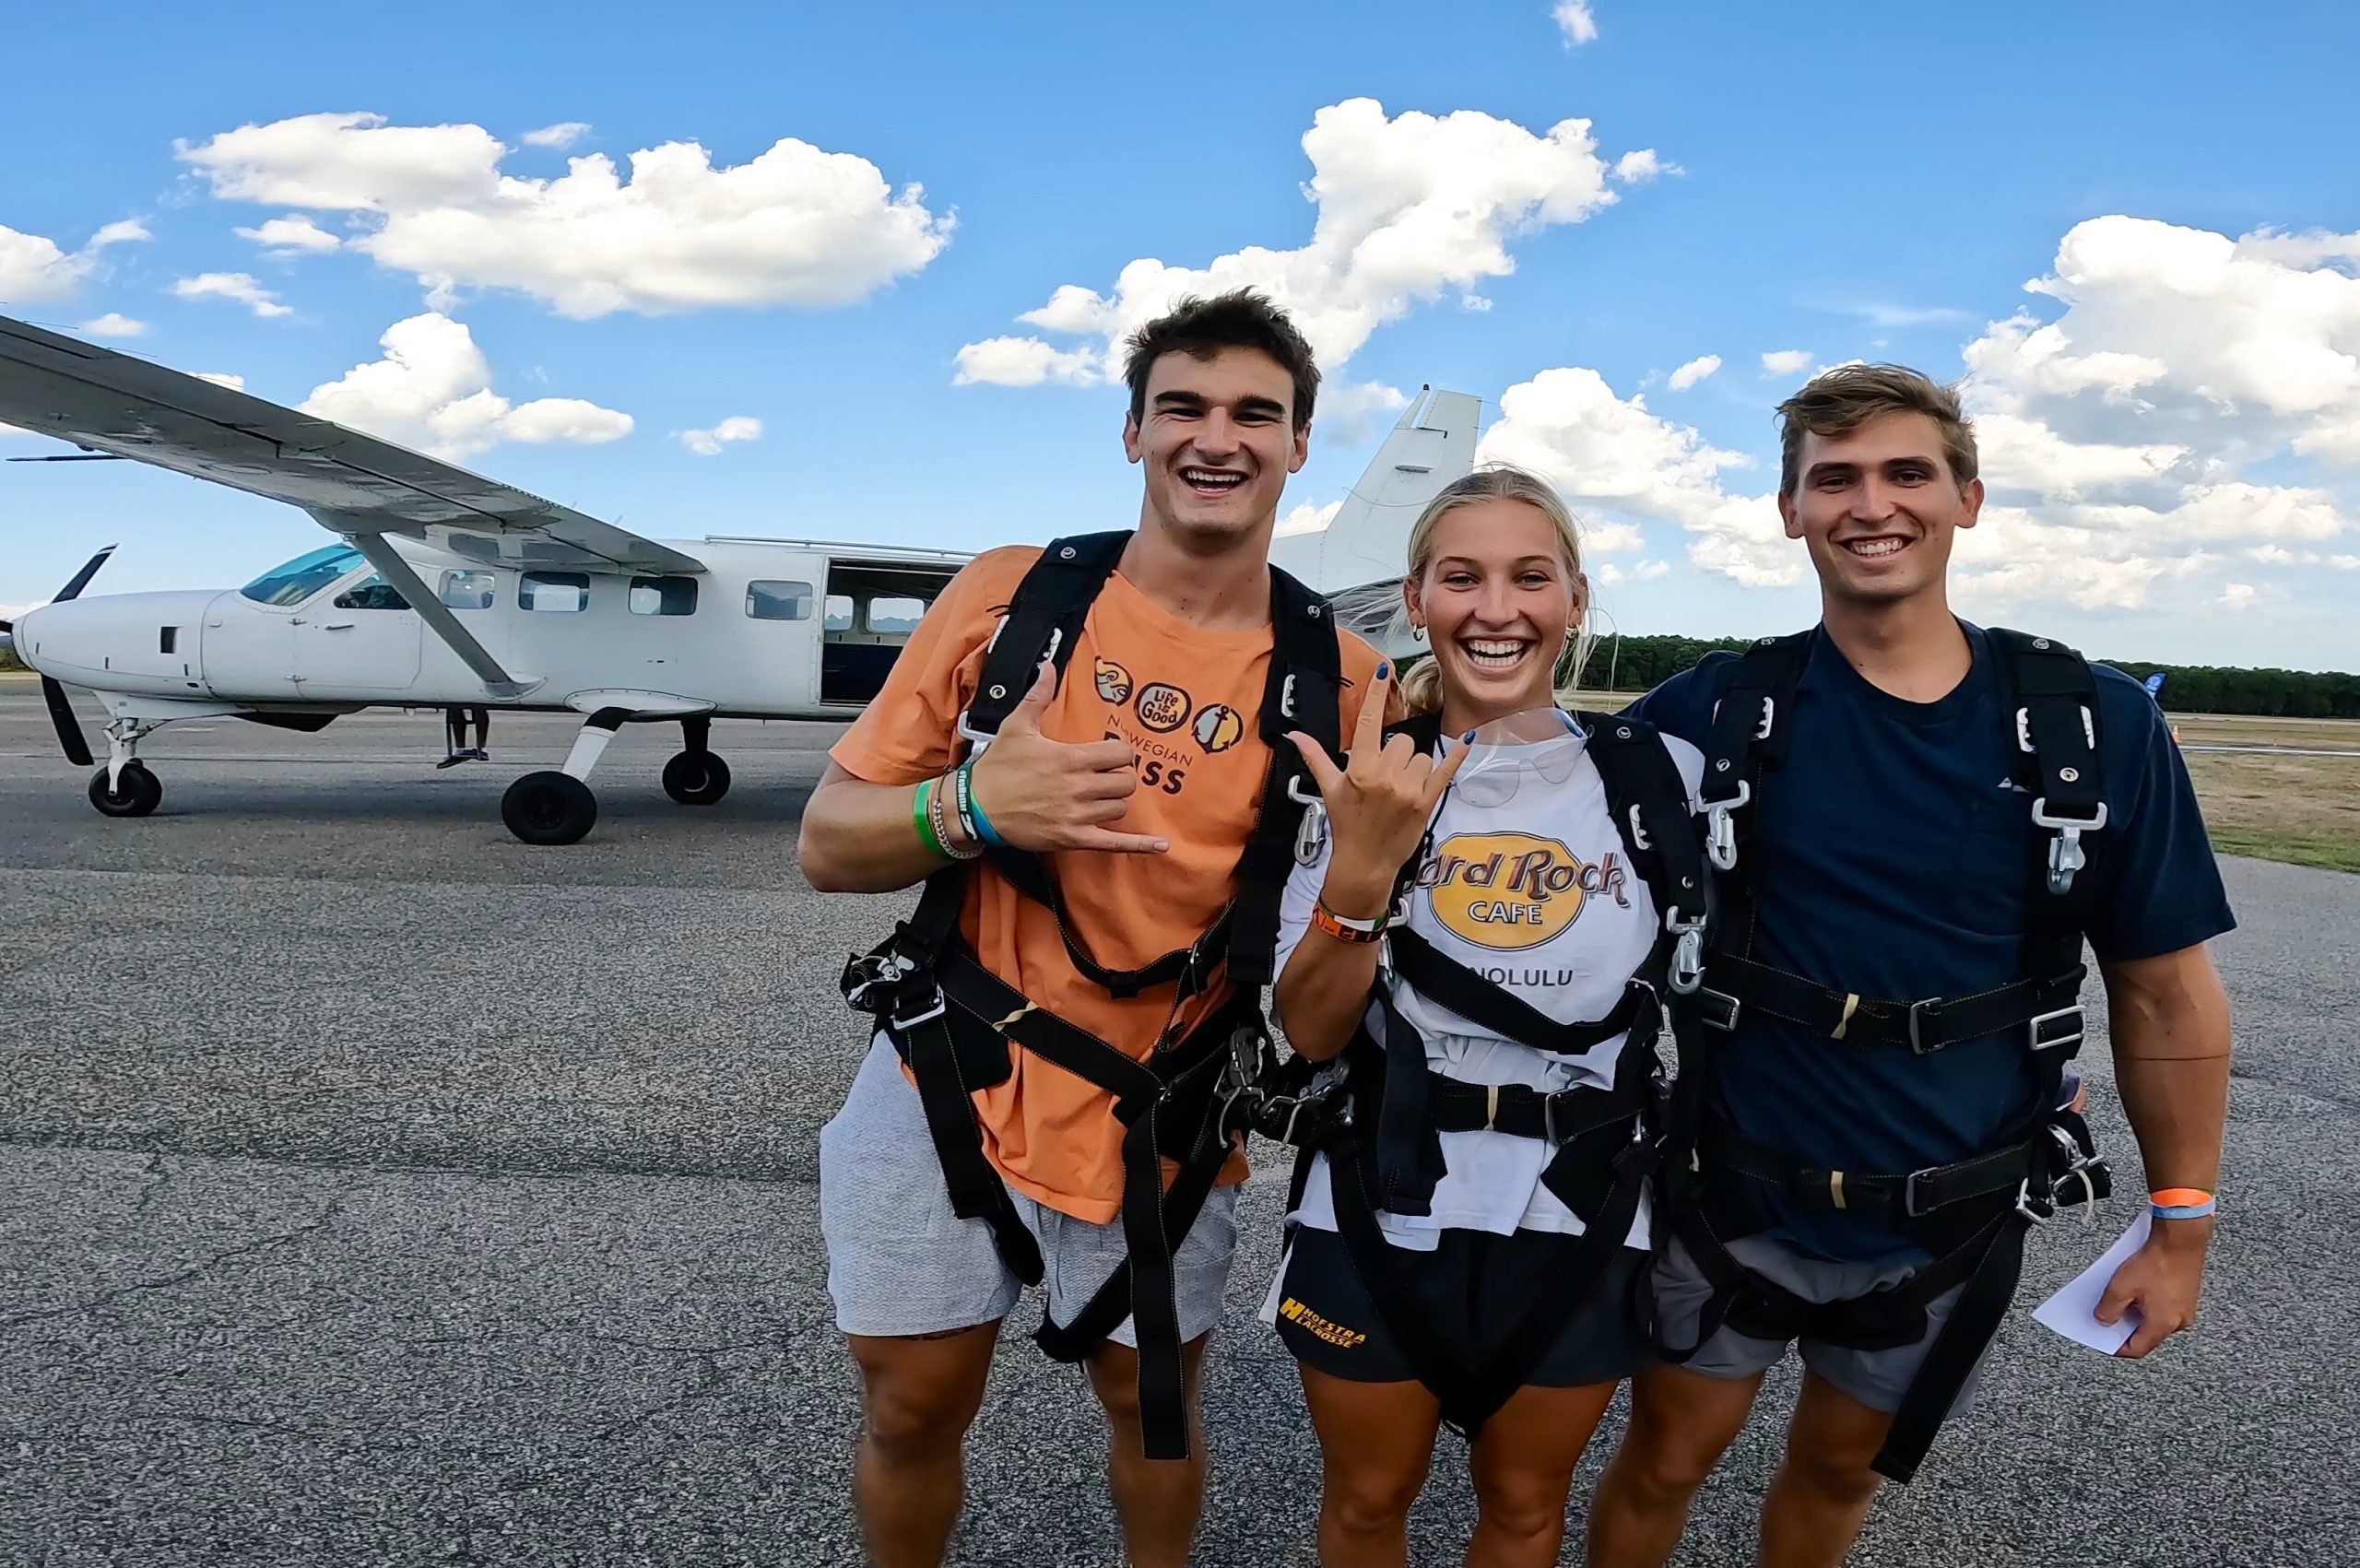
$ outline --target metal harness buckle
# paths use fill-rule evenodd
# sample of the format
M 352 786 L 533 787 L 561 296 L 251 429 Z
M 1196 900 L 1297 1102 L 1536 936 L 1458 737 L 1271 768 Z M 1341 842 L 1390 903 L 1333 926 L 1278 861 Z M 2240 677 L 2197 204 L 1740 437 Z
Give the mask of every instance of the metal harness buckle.
M 947 1011 L 947 999 L 938 984 L 932 990 L 930 1001 L 924 1010 L 911 1016 L 894 1016 L 889 1021 L 889 1028 L 894 1031 L 905 1031 L 914 1026 L 925 1023 L 944 1016 Z
M 1741 1008 L 1740 1000 L 1733 996 L 1700 986 L 1696 992 L 1698 1011 L 1701 1021 L 1707 1026 L 1724 1032 L 1734 1032 Z
M 914 964 L 905 961 L 898 953 L 872 953 L 854 956 L 845 966 L 843 992 L 847 1004 L 855 1009 L 873 1012 L 879 1010 L 868 1002 L 868 996 L 877 986 L 896 984 L 914 970 Z
M 2085 1020 L 2082 1008 L 2077 1003 L 2059 1009 L 2036 1015 L 2027 1021 L 2029 1049 L 2036 1053 L 2079 1046 L 2085 1037 Z M 2071 1032 L 2044 1038 L 2044 1026 L 2060 1020 L 2071 1020 Z
M 1701 914 L 1692 919 L 1682 920 L 1679 909 L 1675 906 L 1665 910 L 1664 928 L 1677 938 L 1667 978 L 1670 988 L 1680 995 L 1693 995 L 1700 989 L 1703 977 L 1703 935 L 1706 919 Z
M 1717 869 L 1726 872 L 1735 869 L 1737 859 L 1734 826 L 1730 819 L 1731 812 L 1747 805 L 1751 798 L 1750 781 L 1739 780 L 1737 796 L 1727 801 L 1706 802 L 1708 859 Z
M 2076 874 L 2086 866 L 2086 856 L 2080 841 L 2083 832 L 2101 830 L 2107 824 L 2108 806 L 2101 800 L 2092 817 L 2086 819 L 2060 818 L 2048 813 L 2047 796 L 2039 796 L 2033 803 L 2031 816 L 2036 826 L 2054 831 L 2047 857 L 2047 888 L 2052 894 L 2062 896 L 2070 891 Z
M 1911 1002 L 1907 1014 L 1907 1038 L 1912 1053 L 1920 1055 L 1928 1055 L 1946 1047 L 1947 1042 L 1931 1044 L 1926 1043 L 1924 1038 L 1924 1020 L 1929 1011 L 1937 1011 L 1945 1005 L 1941 997 Z

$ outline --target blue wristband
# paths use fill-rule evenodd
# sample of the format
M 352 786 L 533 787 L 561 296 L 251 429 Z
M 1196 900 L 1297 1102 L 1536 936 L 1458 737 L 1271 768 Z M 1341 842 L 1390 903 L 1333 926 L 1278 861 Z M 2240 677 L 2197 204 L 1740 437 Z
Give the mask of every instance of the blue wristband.
M 2151 1211 L 2154 1218 L 2163 1220 L 2191 1220 L 2213 1216 L 2217 1208 L 2217 1198 L 2208 1198 L 2199 1204 L 2170 1204 L 2151 1203 Z
M 974 836 L 988 847 L 1006 847 L 1005 843 L 990 824 L 974 793 L 971 777 L 973 765 L 972 760 L 957 770 L 957 799 L 963 825 L 970 827 Z

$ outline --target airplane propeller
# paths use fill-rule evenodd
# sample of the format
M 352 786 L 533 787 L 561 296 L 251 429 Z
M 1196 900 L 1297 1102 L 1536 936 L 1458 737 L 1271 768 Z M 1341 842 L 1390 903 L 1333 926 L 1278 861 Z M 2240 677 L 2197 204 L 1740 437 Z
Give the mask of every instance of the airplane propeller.
M 52 677 L 41 675 L 41 690 L 65 758 L 77 766 L 92 766 L 93 758 L 62 684 Z M 77 597 L 117 547 L 112 544 L 97 552 L 54 595 L 51 603 L 64 603 Z M 13 636 L 14 627 L 11 621 L 0 619 L 0 636 Z

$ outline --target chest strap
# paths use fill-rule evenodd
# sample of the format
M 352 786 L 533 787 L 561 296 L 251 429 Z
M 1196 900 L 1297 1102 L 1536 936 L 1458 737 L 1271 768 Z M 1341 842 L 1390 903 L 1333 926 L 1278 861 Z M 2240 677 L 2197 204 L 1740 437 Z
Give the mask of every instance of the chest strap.
M 1816 1034 L 1856 1046 L 1903 1045 L 1919 1055 L 1930 1055 L 1963 1043 L 2012 1032 L 2033 1053 L 2061 1051 L 2070 1055 L 2083 1042 L 2084 1016 L 2077 999 L 2087 968 L 2077 961 L 2068 972 L 2049 978 L 2020 980 L 1969 997 L 1898 1001 L 1862 998 L 1739 954 L 1724 952 L 1711 958 L 1710 983 L 1697 991 L 1696 1003 L 1702 1022 L 1730 1032 L 1747 1009 L 1802 1026 Z

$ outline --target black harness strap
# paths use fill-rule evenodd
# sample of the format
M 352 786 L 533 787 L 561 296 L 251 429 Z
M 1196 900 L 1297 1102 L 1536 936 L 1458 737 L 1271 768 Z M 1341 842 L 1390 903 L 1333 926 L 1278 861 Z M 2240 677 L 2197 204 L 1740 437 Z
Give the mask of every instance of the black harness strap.
M 2025 1232 L 2061 1205 L 2106 1197 L 2110 1181 L 2080 1116 L 2053 1107 L 2064 1067 L 2083 1040 L 2081 946 L 2088 910 L 2081 835 L 2106 825 L 2094 680 L 2079 654 L 2046 640 L 1996 629 L 1988 634 L 2012 731 L 2012 775 L 2033 795 L 2033 820 L 2049 837 L 2035 843 L 2022 978 L 1972 996 L 1900 1001 L 1863 997 L 1763 963 L 1751 956 L 1764 872 L 1758 799 L 1765 775 L 1781 765 L 1791 739 L 1795 696 L 1816 631 L 1760 640 L 1741 658 L 1710 725 L 1702 797 L 1708 812 L 1707 851 L 1722 877 L 1722 925 L 1693 1005 L 1678 1009 L 1682 1082 L 1674 1102 L 1665 1232 L 1678 1234 L 1714 1289 L 1693 1343 L 1683 1350 L 1663 1344 L 1647 1290 L 1638 1291 L 1643 1325 L 1668 1361 L 1687 1360 L 1725 1324 L 1753 1337 L 1786 1338 L 1800 1333 L 1865 1349 L 1899 1348 L 1923 1338 L 1927 1304 L 1953 1288 L 1965 1287 L 1906 1391 L 1874 1468 L 1894 1480 L 1909 1480 L 2001 1320 L 2019 1280 Z M 1904 1045 L 1921 1055 L 2013 1031 L 2047 1069 L 2035 1117 L 1981 1154 L 1952 1164 L 1886 1175 L 1815 1168 L 1744 1137 L 1708 1106 L 1714 1034 L 1730 1032 L 1749 1008 L 1857 1047 Z M 1797 1204 L 1858 1212 L 1924 1244 L 1936 1257 L 1898 1287 L 1846 1302 L 1813 1304 L 1742 1267 L 1721 1238 L 1761 1229 L 1762 1197 L 1772 1191 Z
M 1300 756 L 1283 737 L 1298 729 L 1336 754 L 1341 676 L 1338 642 L 1326 604 L 1285 572 L 1271 569 L 1273 650 L 1258 726 L 1272 753 L 1256 823 L 1238 858 L 1236 898 L 1195 942 L 1130 970 L 1103 965 L 1079 938 L 1046 857 L 1016 849 L 994 849 L 989 863 L 1021 893 L 1050 910 L 1075 972 L 1116 997 L 1173 984 L 1174 1010 L 1210 988 L 1225 964 L 1234 993 L 1180 1040 L 1163 1040 L 1144 1062 L 1032 1004 L 985 969 L 957 937 L 970 867 L 950 866 L 928 878 L 915 911 L 878 950 L 847 964 L 845 995 L 877 1017 L 911 1067 L 956 1215 L 985 1222 L 1004 1264 L 1028 1285 L 1044 1277 L 1040 1251 L 985 1152 L 971 1095 L 1009 1076 L 1011 1043 L 1111 1093 L 1122 1128 L 1124 1261 L 1067 1325 L 1044 1320 L 1035 1338 L 1056 1360 L 1083 1361 L 1129 1315 L 1138 1333 L 1142 1422 L 1149 1457 L 1177 1458 L 1188 1455 L 1174 1253 L 1198 1218 L 1237 1136 L 1257 1106 L 1257 1080 L 1275 1058 L 1260 1012 L 1260 987 L 1269 980 L 1296 805 L 1313 797 Z M 974 698 L 957 730 L 978 752 L 991 744 L 1046 660 L 1063 677 L 1094 602 L 1132 536 L 1116 532 L 1054 541 L 1025 574 L 985 655 Z M 1168 1192 L 1162 1181 L 1166 1156 L 1181 1167 Z
M 1663 1014 L 1653 981 L 1676 946 L 1703 926 L 1702 855 L 1683 782 L 1656 731 L 1638 721 L 1582 713 L 1619 836 L 1666 925 L 1614 1008 L 1599 1020 L 1563 1023 L 1444 953 L 1406 925 L 1386 934 L 1393 978 L 1486 1032 L 1550 1054 L 1580 1055 L 1620 1034 L 1626 1037 L 1611 1091 L 1585 1085 L 1548 1094 L 1521 1085 L 1474 1084 L 1430 1070 L 1422 1040 L 1381 979 L 1373 997 L 1386 1039 L 1380 1051 L 1365 1031 L 1349 1050 L 1347 1081 L 1361 1114 L 1325 1140 L 1339 1233 L 1362 1287 L 1413 1371 L 1442 1405 L 1445 1422 L 1470 1436 L 1522 1385 L 1562 1332 L 1566 1303 L 1586 1293 L 1626 1239 L 1654 1162 L 1655 1046 Z M 1540 1182 L 1585 1224 L 1581 1236 L 1569 1237 L 1522 1307 L 1498 1354 L 1478 1366 L 1444 1342 L 1404 1284 L 1378 1213 L 1428 1214 L 1435 1185 L 1446 1173 L 1440 1133 L 1487 1129 L 1541 1140 L 1552 1150 Z M 1438 743 L 1439 720 L 1429 714 L 1399 727 L 1430 753 Z M 1430 841 L 1403 870 L 1404 889 L 1432 848 Z

